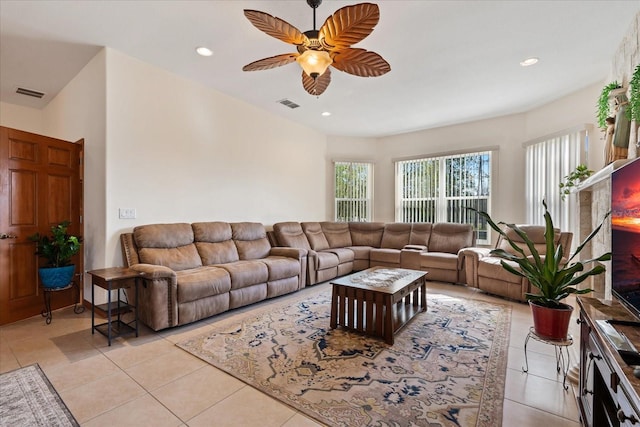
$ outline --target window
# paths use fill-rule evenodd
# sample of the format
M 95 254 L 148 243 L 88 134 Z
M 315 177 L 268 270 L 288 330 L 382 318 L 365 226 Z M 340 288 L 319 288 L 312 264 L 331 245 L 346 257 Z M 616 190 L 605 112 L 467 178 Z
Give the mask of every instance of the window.
M 372 201 L 372 180 L 373 164 L 362 162 L 334 162 L 335 190 L 334 215 L 335 221 L 371 221 Z
M 472 224 L 477 231 L 477 243 L 489 243 L 487 224 L 473 212 L 466 209 L 468 207 L 490 212 L 491 164 L 491 151 L 443 156 L 402 161 L 396 161 L 396 222 L 448 222 Z
M 588 131 L 582 127 L 581 128 L 564 131 L 540 141 L 525 144 L 526 148 L 526 199 L 527 223 L 544 225 L 542 199 L 546 201 L 550 213 L 554 221 L 554 226 L 564 231 L 573 231 L 575 236 L 579 235 L 573 230 L 576 225 L 572 214 L 577 208 L 577 201 L 574 193 L 562 201 L 558 184 L 585 159 L 588 141 Z M 574 236 L 573 247 L 577 243 Z

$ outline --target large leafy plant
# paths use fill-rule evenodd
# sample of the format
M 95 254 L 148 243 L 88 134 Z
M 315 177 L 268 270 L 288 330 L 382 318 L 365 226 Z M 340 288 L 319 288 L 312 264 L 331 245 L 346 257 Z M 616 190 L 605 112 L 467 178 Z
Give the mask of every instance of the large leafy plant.
M 612 259 L 610 252 L 586 261 L 574 261 L 574 259 L 601 229 L 608 214 L 603 220 L 578 247 L 568 260 L 563 258 L 563 248 L 561 244 L 556 245 L 555 230 L 552 219 L 545 202 L 543 201 L 544 208 L 546 256 L 540 255 L 534 244 L 524 231 L 515 224 L 495 223 L 487 213 L 473 209 L 482 217 L 486 219 L 491 228 L 500 234 L 514 250 L 515 254 L 502 249 L 495 249 L 491 251 L 491 255 L 502 258 L 501 263 L 503 268 L 513 274 L 526 278 L 532 286 L 538 289 L 540 293 L 526 293 L 527 300 L 549 308 L 557 308 L 562 307 L 561 300 L 572 294 L 585 294 L 591 292 L 591 289 L 577 289 L 577 286 L 589 277 L 599 275 L 605 271 L 605 267 L 599 264 L 585 270 L 585 266 L 598 261 L 604 261 Z M 513 241 L 499 225 L 503 225 L 515 232 L 526 246 L 530 255 L 521 247 L 522 243 Z M 510 261 L 516 264 L 517 268 L 505 261 Z
M 68 234 L 69 221 L 65 221 L 51 227 L 51 235 L 41 235 L 37 233 L 28 237 L 32 241 L 36 241 L 36 254 L 46 259 L 48 267 L 62 267 L 70 264 L 71 259 L 75 254 L 79 252 L 81 245 L 82 237 L 73 236 Z

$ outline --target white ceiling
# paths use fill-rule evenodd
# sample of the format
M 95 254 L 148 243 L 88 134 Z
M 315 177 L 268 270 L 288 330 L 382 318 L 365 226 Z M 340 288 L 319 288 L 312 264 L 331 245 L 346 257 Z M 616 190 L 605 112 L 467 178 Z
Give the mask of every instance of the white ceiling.
M 243 9 L 256 9 L 284 19 L 302 31 L 312 29 L 312 10 L 304 0 L 254 1 L 228 0 L 210 1 L 55 1 L 0 0 L 0 101 L 42 109 L 104 45 L 330 135 L 361 136 L 381 136 L 458 123 L 525 111 L 607 78 L 612 57 L 640 8 L 638 1 L 470 1 L 378 0 L 381 18 L 373 33 L 356 46 L 380 53 L 391 65 L 391 73 L 375 78 L 360 78 L 334 70 L 330 87 L 317 99 L 302 89 L 299 66 L 295 63 L 268 71 L 242 72 L 243 65 L 261 58 L 295 51 L 293 47 L 260 32 L 243 16 Z M 338 8 L 359 2 L 325 0 L 317 11 L 318 27 Z M 15 94 L 16 86 L 47 92 L 43 101 Z M 195 55 L 194 48 L 205 44 L 215 52 L 209 59 Z M 518 62 L 533 55 L 541 59 L 537 65 L 523 69 Z M 293 111 L 275 102 L 285 97 L 301 105 Z M 320 117 L 323 110 L 332 112 L 331 117 Z

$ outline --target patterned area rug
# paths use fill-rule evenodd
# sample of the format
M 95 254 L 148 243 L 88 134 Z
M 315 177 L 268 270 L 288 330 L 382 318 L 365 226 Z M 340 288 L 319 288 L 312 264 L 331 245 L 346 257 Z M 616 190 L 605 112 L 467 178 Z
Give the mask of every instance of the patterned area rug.
M 68 409 L 37 363 L 29 366 L 5 373 L 0 375 L 0 426 L 22 427 L 41 426 L 51 427 L 58 426 L 80 426 Z
M 383 341 L 340 329 L 331 330 L 329 326 L 331 291 L 324 291 L 301 300 L 269 306 L 257 315 L 251 312 L 234 316 L 213 324 L 214 330 L 177 344 L 182 348 L 250 385 L 329 426 L 463 426 L 492 427 L 501 426 L 511 310 L 509 306 L 437 295 L 428 294 L 428 311 L 417 315 L 397 336 L 392 347 Z

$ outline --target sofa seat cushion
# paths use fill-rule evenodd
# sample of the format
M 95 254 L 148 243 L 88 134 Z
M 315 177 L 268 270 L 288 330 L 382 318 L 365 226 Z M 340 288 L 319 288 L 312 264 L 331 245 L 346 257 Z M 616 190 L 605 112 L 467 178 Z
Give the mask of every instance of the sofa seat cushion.
M 270 256 L 259 261 L 266 265 L 268 269 L 268 281 L 272 281 L 294 277 L 298 276 L 301 270 L 300 263 L 298 260 L 291 258 L 276 256 Z
M 369 260 L 370 256 L 370 253 L 373 248 L 370 246 L 351 246 L 345 249 L 347 249 L 353 251 L 354 255 L 354 260 Z
M 444 269 L 456 271 L 458 270 L 458 254 L 442 253 L 436 253 L 424 252 L 420 254 L 420 267 L 428 270 L 428 268 L 439 269 Z
M 400 264 L 401 250 L 388 248 L 373 248 L 370 254 L 370 258 L 372 265 L 379 262 L 390 264 Z
M 487 257 L 480 260 L 478 264 L 478 271 L 477 273 L 479 277 L 488 277 L 498 281 L 514 283 L 520 283 L 522 279 L 521 277 L 513 274 L 504 269 L 501 264 L 501 259 L 496 257 Z M 507 261 L 511 265 L 518 269 L 517 264 Z
M 243 260 L 232 263 L 216 265 L 227 271 L 231 277 L 231 289 L 238 289 L 257 284 L 266 283 L 268 279 L 269 272 L 266 264 L 258 260 Z
M 340 264 L 346 263 L 348 262 L 352 262 L 354 259 L 354 252 L 349 249 L 345 248 L 331 248 L 333 249 L 328 249 L 323 252 L 330 252 L 335 254 L 338 258 L 339 265 Z
M 317 265 L 317 270 L 323 270 L 329 268 L 334 268 L 338 266 L 339 262 L 338 256 L 334 253 L 322 251 L 316 253 Z
M 177 299 L 179 303 L 183 303 L 192 301 L 229 292 L 231 288 L 231 279 L 228 273 L 224 269 L 213 267 L 201 267 L 199 268 L 179 271 L 176 273 L 178 282 L 177 291 Z

